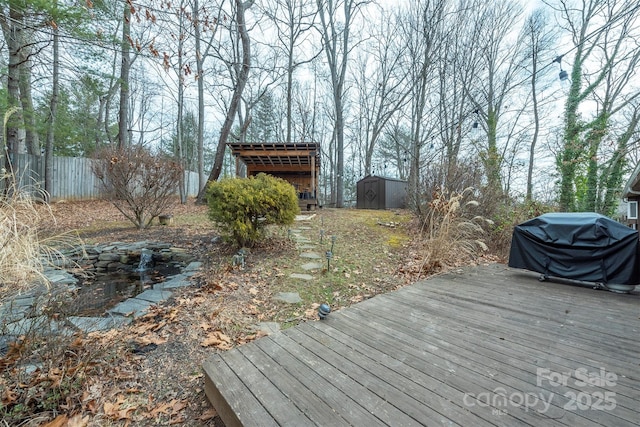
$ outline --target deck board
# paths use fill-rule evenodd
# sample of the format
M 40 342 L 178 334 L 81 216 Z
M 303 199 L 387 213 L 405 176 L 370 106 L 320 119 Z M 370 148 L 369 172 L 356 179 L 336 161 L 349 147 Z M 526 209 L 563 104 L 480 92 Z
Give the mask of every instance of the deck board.
M 332 426 L 424 425 L 535 426 L 640 426 L 640 292 L 619 294 L 553 282 L 539 282 L 536 276 L 496 264 L 465 269 L 435 277 L 330 314 L 324 322 L 307 322 L 227 352 L 215 354 L 204 364 L 206 393 L 227 426 L 305 425 Z M 592 375 L 608 374 L 609 383 L 596 386 L 582 384 L 578 376 L 585 372 Z M 540 368 L 552 375 L 570 374 L 563 385 L 537 375 Z M 529 406 L 519 402 L 529 398 Z

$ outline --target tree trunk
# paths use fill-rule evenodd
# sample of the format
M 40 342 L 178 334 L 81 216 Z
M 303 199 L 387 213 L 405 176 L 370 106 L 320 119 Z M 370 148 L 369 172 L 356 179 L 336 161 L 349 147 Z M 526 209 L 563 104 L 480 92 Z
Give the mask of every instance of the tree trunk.
M 131 41 L 130 29 L 132 12 L 130 4 L 125 4 L 123 16 L 123 28 L 121 46 L 122 51 L 121 56 L 120 81 L 120 99 L 118 125 L 119 130 L 117 140 L 117 147 L 121 149 L 129 145 L 129 137 L 128 126 L 129 120 L 128 116 L 129 90 L 130 59 Z
M 207 183 L 204 171 L 204 121 L 205 117 L 204 98 L 204 71 L 203 67 L 204 55 L 201 49 L 201 34 L 199 16 L 199 4 L 198 0 L 194 0 L 193 7 L 193 12 L 195 31 L 196 65 L 197 67 L 198 101 L 198 113 L 197 136 L 197 160 L 199 183 L 199 192 L 205 188 Z
M 22 151 L 19 131 L 22 124 L 22 114 L 20 110 L 20 92 L 19 88 L 20 72 L 20 42 L 22 38 L 22 24 L 24 17 L 21 9 L 12 2 L 10 6 L 9 20 L 3 23 L 3 30 L 7 44 L 9 56 L 7 75 L 7 111 L 4 118 L 5 127 L 4 129 L 5 133 L 4 137 L 8 154 L 17 153 Z M 11 170 L 10 163 L 10 158 L 6 159 L 7 170 Z
M 184 25 L 185 18 L 183 13 L 184 5 L 183 1 L 178 12 L 179 27 L 178 42 L 178 65 L 177 69 L 178 85 L 178 98 L 177 133 L 176 138 L 178 158 L 179 163 L 183 171 L 179 183 L 179 192 L 181 204 L 185 204 L 187 197 L 187 190 L 185 186 L 185 159 L 183 135 L 183 121 L 184 99 L 184 76 L 183 71 Z
M 31 90 L 31 66 L 32 68 L 31 56 L 32 52 L 25 39 L 23 40 L 21 49 L 20 60 L 19 84 L 20 96 L 20 101 L 23 113 L 23 117 L 25 128 L 25 145 L 29 154 L 37 156 L 41 156 L 39 137 L 36 127 L 36 122 L 33 105 L 33 100 Z M 27 35 L 24 32 L 23 36 Z
M 53 76 L 52 89 L 52 93 L 50 101 L 50 112 L 45 149 L 45 196 L 49 202 L 53 188 L 53 160 L 54 142 L 57 112 L 59 89 L 59 32 L 57 26 L 53 31 L 53 61 L 52 72 Z
M 530 202 L 533 197 L 533 174 L 535 158 L 535 151 L 539 134 L 540 126 L 539 107 L 538 105 L 536 79 L 538 60 L 538 52 L 534 50 L 532 59 L 533 63 L 531 80 L 532 100 L 532 105 L 534 117 L 534 131 L 529 149 L 529 162 L 527 174 L 526 195 L 526 200 Z
M 208 182 L 216 181 L 220 175 L 222 169 L 226 145 L 241 99 L 250 71 L 250 40 L 247 28 L 245 22 L 245 10 L 249 8 L 253 4 L 254 0 L 243 2 L 240 0 L 235 0 L 236 8 L 236 20 L 237 30 L 241 39 L 242 53 L 242 65 L 227 113 L 220 134 L 213 166 L 210 174 L 208 178 Z M 197 199 L 197 203 L 204 203 L 206 194 L 206 186 L 200 190 Z

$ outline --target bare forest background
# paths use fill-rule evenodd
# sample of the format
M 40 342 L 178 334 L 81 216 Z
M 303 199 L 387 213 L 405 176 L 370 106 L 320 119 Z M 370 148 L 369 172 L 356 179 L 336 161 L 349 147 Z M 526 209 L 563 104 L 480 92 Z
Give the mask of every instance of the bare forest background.
M 369 174 L 408 180 L 411 207 L 420 212 L 438 190 L 459 191 L 472 187 L 489 214 L 516 204 L 540 202 L 565 211 L 594 211 L 610 215 L 615 214 L 625 179 L 638 161 L 640 27 L 640 4 L 634 0 L 550 0 L 535 2 L 511 0 L 415 0 L 411 1 L 337 0 L 0 0 L 0 24 L 2 28 L 0 110 L 3 120 L 4 162 L 22 153 L 42 158 L 44 186 L 51 193 L 54 177 L 54 156 L 91 158 L 103 148 L 142 146 L 153 152 L 177 159 L 185 170 L 197 171 L 197 188 L 201 200 L 206 183 L 236 172 L 226 142 L 320 142 L 322 149 L 321 197 L 325 205 L 344 207 L 355 201 L 356 182 Z

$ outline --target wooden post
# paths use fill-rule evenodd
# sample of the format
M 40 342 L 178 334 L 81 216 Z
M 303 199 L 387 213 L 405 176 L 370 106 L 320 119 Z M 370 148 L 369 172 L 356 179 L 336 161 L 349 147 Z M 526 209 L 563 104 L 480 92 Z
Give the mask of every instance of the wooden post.
M 315 152 L 311 152 L 311 186 L 312 196 L 311 198 L 315 200 L 317 196 L 316 192 L 315 179 Z

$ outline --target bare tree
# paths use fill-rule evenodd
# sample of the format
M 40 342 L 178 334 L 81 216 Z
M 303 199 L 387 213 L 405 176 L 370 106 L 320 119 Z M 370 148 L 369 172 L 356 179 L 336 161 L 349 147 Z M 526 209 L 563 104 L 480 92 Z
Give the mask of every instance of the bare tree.
M 480 28 L 469 24 L 474 21 L 475 9 L 474 0 L 460 2 L 447 14 L 447 18 L 440 36 L 442 41 L 435 47 L 438 71 L 436 91 L 433 110 L 437 112 L 437 126 L 436 139 L 442 145 L 441 176 L 438 185 L 451 191 L 463 191 L 465 183 L 459 175 L 466 173 L 466 168 L 458 168 L 461 152 L 471 151 L 463 146 L 470 143 L 470 139 L 475 138 L 479 131 L 479 113 L 468 97 L 468 93 L 479 73 L 479 51 L 475 48 Z
M 130 53 L 133 42 L 131 35 L 131 23 L 132 11 L 135 12 L 135 9 L 130 0 L 123 6 L 123 20 L 121 44 L 121 60 L 119 85 L 120 89 L 120 97 L 118 121 L 117 147 L 121 149 L 130 145 L 129 133 L 129 112 L 128 108 L 129 102 L 129 77 L 131 65 Z
M 604 200 L 613 200 L 620 191 L 622 182 L 621 166 L 624 162 L 624 157 L 618 154 L 626 152 L 628 140 L 635 131 L 637 124 L 637 101 L 640 96 L 640 89 L 631 83 L 638 78 L 637 70 L 640 63 L 640 49 L 627 47 L 629 41 L 633 39 L 635 46 L 640 40 L 640 34 L 632 35 L 638 15 L 621 20 L 619 32 L 611 37 L 605 37 L 598 49 L 603 62 L 612 64 L 610 71 L 599 88 L 594 91 L 593 98 L 597 106 L 597 110 L 591 121 L 585 124 L 586 133 L 584 137 L 587 148 L 586 169 L 586 193 L 580 206 L 581 210 L 593 211 L 610 214 L 614 206 L 610 202 L 602 204 Z M 616 152 L 607 155 L 610 150 L 602 146 L 608 139 L 617 140 Z M 628 113 L 628 117 L 621 113 Z
M 585 124 L 581 117 L 580 111 L 583 104 L 596 93 L 603 83 L 611 79 L 615 68 L 628 53 L 626 42 L 633 38 L 634 23 L 640 12 L 640 5 L 630 0 L 603 2 L 595 0 L 584 0 L 581 9 L 575 9 L 569 0 L 562 0 L 558 3 L 547 3 L 560 15 L 562 28 L 569 33 L 574 46 L 569 76 L 570 84 L 565 107 L 563 146 L 557 162 L 560 175 L 560 188 L 559 201 L 560 209 L 564 211 L 573 211 L 577 208 L 575 182 L 578 171 L 584 161 L 584 153 L 589 151 L 589 146 L 609 123 L 605 116 L 598 115 L 591 123 Z M 594 61 L 598 66 L 591 72 L 590 61 Z M 599 52 L 606 52 L 606 55 L 598 55 Z M 562 55 L 557 62 L 562 60 Z
M 48 124 L 46 141 L 45 146 L 45 196 L 48 200 L 50 196 L 53 188 L 53 161 L 54 139 L 54 134 L 57 117 L 58 100 L 60 83 L 59 62 L 59 31 L 57 25 L 53 30 L 53 47 L 52 70 L 52 92 L 50 100 L 49 122 Z M 57 4 L 57 0 L 54 2 Z
M 219 176 L 222 169 L 226 145 L 241 99 L 243 91 L 248 79 L 251 65 L 251 60 L 250 41 L 249 34 L 245 19 L 245 11 L 252 6 L 255 0 L 248 0 L 244 2 L 240 0 L 235 0 L 235 18 L 234 31 L 236 31 L 241 41 L 240 47 L 242 62 L 235 65 L 239 68 L 238 75 L 238 79 L 234 88 L 230 104 L 220 134 L 213 166 L 209 176 L 208 181 L 215 181 Z M 198 195 L 198 202 L 203 203 L 206 192 L 204 187 L 202 188 Z
M 313 0 L 276 0 L 264 9 L 268 18 L 274 22 L 278 41 L 277 50 L 282 52 L 286 63 L 284 67 L 286 71 L 286 116 L 285 120 L 286 134 L 285 138 L 287 142 L 292 142 L 293 120 L 293 104 L 294 74 L 297 69 L 310 62 L 323 51 L 319 50 L 314 53 L 309 37 L 309 32 L 314 26 L 314 21 L 318 11 L 314 9 Z
M 320 22 L 318 29 L 320 33 L 329 71 L 335 112 L 336 162 L 336 180 L 335 203 L 338 208 L 343 207 L 344 179 L 344 133 L 345 125 L 344 112 L 345 94 L 346 90 L 345 85 L 349 55 L 353 47 L 351 37 L 351 33 L 355 16 L 367 2 L 352 0 L 316 0 Z
M 433 85 L 437 70 L 437 56 L 439 52 L 439 44 L 443 42 L 444 36 L 444 20 L 447 9 L 447 0 L 419 0 L 410 8 L 403 25 L 408 58 L 405 63 L 409 70 L 409 87 L 410 111 L 409 115 L 410 127 L 409 147 L 405 148 L 409 165 L 408 181 L 410 202 L 411 206 L 420 213 L 420 205 L 418 197 L 421 180 L 420 171 L 422 164 L 423 148 L 427 146 L 427 129 L 433 126 L 433 122 L 426 124 L 425 119 L 429 99 L 436 89 Z
M 490 197 L 504 195 L 501 179 L 501 170 L 503 158 L 499 144 L 499 123 L 506 111 L 511 98 L 520 86 L 521 57 L 518 44 L 510 40 L 522 13 L 521 5 L 511 0 L 500 0 L 492 3 L 483 3 L 478 10 L 475 23 L 478 29 L 476 33 L 478 37 L 476 48 L 480 53 L 478 57 L 480 66 L 483 71 L 474 81 L 473 86 L 467 88 L 469 97 L 474 104 L 486 137 L 478 140 L 486 145 L 479 145 L 480 157 L 484 167 L 487 180 L 486 189 Z
M 359 135 L 363 139 L 359 157 L 364 161 L 364 175 L 370 175 L 372 168 L 372 161 L 375 149 L 384 129 L 395 114 L 406 104 L 409 93 L 406 89 L 408 74 L 404 61 L 406 57 L 406 47 L 399 38 L 401 22 L 384 13 L 379 15 L 378 22 L 374 25 L 375 31 L 357 59 L 356 85 L 358 92 L 357 108 L 359 113 Z
M 529 57 L 530 77 L 530 84 L 533 120 L 533 133 L 529 147 L 529 162 L 527 171 L 526 194 L 526 200 L 531 201 L 533 198 L 533 177 L 537 144 L 540 136 L 541 116 L 539 96 L 539 84 L 542 74 L 541 66 L 543 63 L 545 55 L 551 49 L 552 34 L 548 28 L 549 16 L 540 9 L 537 9 L 527 18 L 521 35 L 521 39 L 526 47 L 526 51 Z
M 204 89 L 205 77 L 204 63 L 209 54 L 212 42 L 217 32 L 219 19 L 223 9 L 220 7 L 216 16 L 210 16 L 206 7 L 201 8 L 198 0 L 192 0 L 192 10 L 195 50 L 196 69 L 196 74 L 198 89 L 198 112 L 197 141 L 199 188 L 199 192 L 205 188 L 207 180 L 204 170 L 204 134 L 205 112 L 205 93 Z M 209 32 L 208 40 L 205 40 L 205 48 L 202 47 L 203 32 Z

